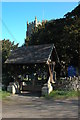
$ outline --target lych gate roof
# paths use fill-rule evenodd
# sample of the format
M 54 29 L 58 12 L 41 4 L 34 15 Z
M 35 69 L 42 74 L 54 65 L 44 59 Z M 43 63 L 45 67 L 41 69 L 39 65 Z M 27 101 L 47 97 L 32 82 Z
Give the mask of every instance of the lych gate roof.
M 27 46 L 17 48 L 16 50 L 12 51 L 10 56 L 6 61 L 5 63 L 14 63 L 18 64 L 23 63 L 23 64 L 32 63 L 45 63 L 48 59 L 51 54 L 52 50 L 53 50 L 53 46 L 55 45 L 52 44 L 48 44 L 44 45 L 39 45 L 31 46 L 25 47 Z

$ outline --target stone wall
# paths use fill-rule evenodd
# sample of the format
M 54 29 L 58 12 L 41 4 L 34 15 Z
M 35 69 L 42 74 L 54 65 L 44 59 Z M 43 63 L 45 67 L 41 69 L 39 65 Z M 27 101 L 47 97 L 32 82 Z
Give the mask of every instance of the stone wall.
M 54 86 L 54 90 L 67 90 L 65 91 L 73 90 L 78 91 L 79 90 L 80 92 L 80 76 L 78 77 L 73 77 L 61 78 L 58 80 L 57 80 L 55 85 Z

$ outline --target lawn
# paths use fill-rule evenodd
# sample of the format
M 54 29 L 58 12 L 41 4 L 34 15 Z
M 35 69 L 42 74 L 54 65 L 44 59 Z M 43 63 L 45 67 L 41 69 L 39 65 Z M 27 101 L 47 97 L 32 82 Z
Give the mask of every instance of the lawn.
M 0 91 L 0 99 L 4 99 L 8 96 L 10 96 L 10 93 L 5 91 Z
M 79 92 L 77 91 L 59 91 L 57 90 L 55 91 L 56 90 L 52 91 L 49 95 L 45 95 L 45 98 L 50 99 L 51 98 L 55 99 L 59 99 L 72 98 L 80 97 L 80 90 Z
M 48 99 L 53 99 L 51 98 L 55 99 L 59 99 L 72 98 L 80 97 L 80 90 L 79 92 L 75 91 L 61 91 L 55 90 L 53 91 L 48 95 L 43 96 Z M 0 91 L 0 99 L 5 99 L 6 97 L 11 95 L 11 93 L 4 91 Z

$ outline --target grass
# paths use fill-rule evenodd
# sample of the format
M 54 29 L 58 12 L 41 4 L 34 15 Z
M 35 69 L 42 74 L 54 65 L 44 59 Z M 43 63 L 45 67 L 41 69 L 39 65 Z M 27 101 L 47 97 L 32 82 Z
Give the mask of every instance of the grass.
M 53 99 L 51 98 L 55 99 L 59 99 L 72 98 L 80 97 L 80 90 L 79 92 L 75 91 L 61 91 L 56 90 L 52 91 L 49 95 L 45 95 L 45 98 L 49 99 Z M 12 95 L 8 92 L 4 91 L 0 91 L 0 99 L 5 99 L 6 97 Z
M 80 96 L 80 90 L 79 92 L 75 91 L 61 91 L 55 90 L 57 91 L 52 91 L 49 95 L 45 95 L 45 98 L 49 99 L 53 98 L 54 99 L 60 99 L 71 98 L 75 98 L 79 96 Z
M 10 93 L 6 91 L 0 91 L 0 99 L 4 99 L 8 96 L 10 96 Z

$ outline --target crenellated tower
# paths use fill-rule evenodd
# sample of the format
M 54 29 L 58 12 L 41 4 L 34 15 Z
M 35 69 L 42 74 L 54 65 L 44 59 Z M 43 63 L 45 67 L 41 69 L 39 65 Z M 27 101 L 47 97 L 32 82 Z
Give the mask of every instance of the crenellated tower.
M 39 25 L 43 26 L 41 25 L 46 22 L 44 20 L 43 22 L 37 21 L 37 17 L 35 15 L 35 20 L 29 23 L 28 22 L 27 20 L 27 27 L 26 36 L 25 43 L 29 44 L 27 43 L 29 43 L 29 38 L 31 37 L 31 33 L 32 34 L 34 29 L 35 29 L 35 31 L 38 26 Z

